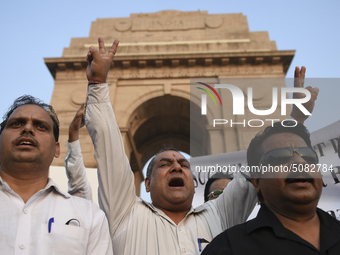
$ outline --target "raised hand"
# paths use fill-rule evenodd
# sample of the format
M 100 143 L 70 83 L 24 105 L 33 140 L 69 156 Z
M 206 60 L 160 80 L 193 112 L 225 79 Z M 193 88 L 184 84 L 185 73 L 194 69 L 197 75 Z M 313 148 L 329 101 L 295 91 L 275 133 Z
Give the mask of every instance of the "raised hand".
M 106 81 L 107 75 L 110 68 L 120 40 L 115 40 L 112 45 L 108 53 L 106 51 L 103 38 L 99 36 L 98 40 L 99 48 L 99 52 L 95 46 L 91 46 L 87 55 L 87 59 L 88 63 L 86 70 L 86 74 L 89 84 L 105 83 Z
M 299 67 L 295 67 L 294 80 L 294 87 L 301 88 L 305 87 L 304 86 L 305 79 L 306 67 L 302 66 L 301 69 Z M 313 111 L 319 90 L 317 87 L 313 88 L 309 86 L 305 88 L 305 89 L 309 90 L 311 94 L 311 97 L 309 101 L 303 104 L 303 105 L 311 114 Z M 295 120 L 301 123 L 305 123 L 304 122 L 309 116 L 310 115 L 306 115 L 299 110 L 294 104 L 293 107 L 291 115 Z M 297 98 L 297 99 L 306 97 L 305 96 L 305 94 L 301 93 L 294 93 L 292 98 Z
M 84 116 L 84 104 L 82 104 L 75 116 L 69 127 L 69 142 L 71 142 L 75 141 L 79 139 L 79 129 L 83 127 L 85 125 Z

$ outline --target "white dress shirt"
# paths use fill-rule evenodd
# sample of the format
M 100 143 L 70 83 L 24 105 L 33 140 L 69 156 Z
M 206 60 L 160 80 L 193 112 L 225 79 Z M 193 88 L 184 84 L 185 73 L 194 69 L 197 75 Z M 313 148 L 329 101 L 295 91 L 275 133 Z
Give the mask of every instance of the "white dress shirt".
M 98 163 L 99 193 L 99 204 L 108 217 L 114 253 L 121 255 L 156 255 L 199 254 L 212 239 L 221 232 L 230 227 L 245 221 L 253 209 L 257 200 L 255 190 L 252 184 L 247 181 L 242 177 L 237 177 L 226 187 L 226 191 L 217 199 L 206 203 L 196 209 L 191 208 L 187 215 L 180 223 L 176 224 L 161 210 L 137 197 L 135 193 L 134 177 L 127 158 L 119 128 L 117 124 L 109 98 L 108 84 L 89 85 L 88 99 L 85 116 L 85 122 L 95 147 L 95 157 Z M 75 166 L 81 166 L 77 160 L 71 160 Z M 67 154 L 72 157 L 76 156 L 74 152 Z M 74 145 L 67 147 L 70 149 L 78 146 Z M 67 164 L 71 169 L 73 164 Z
M 50 178 L 45 189 L 39 191 L 35 194 L 25 203 L 18 194 L 13 191 L 6 182 L 0 179 L 0 254 L 9 255 L 70 255 L 74 254 L 113 255 L 112 249 L 107 220 L 103 212 L 92 202 L 78 197 L 74 197 L 59 190 L 55 183 Z

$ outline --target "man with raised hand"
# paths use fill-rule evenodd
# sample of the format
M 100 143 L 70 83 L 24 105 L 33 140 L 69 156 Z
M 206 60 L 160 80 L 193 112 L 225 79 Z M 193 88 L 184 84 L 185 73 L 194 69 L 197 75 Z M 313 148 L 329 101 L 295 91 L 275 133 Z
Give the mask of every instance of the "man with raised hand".
M 24 95 L 16 100 L 4 116 L 0 128 L 0 215 L 1 219 L 0 228 L 0 253 L 8 255 L 15 254 L 30 254 L 35 255 L 58 254 L 88 254 L 97 255 L 101 254 L 112 255 L 112 248 L 107 219 L 104 214 L 93 202 L 70 195 L 59 190 L 57 186 L 48 176 L 51 163 L 54 157 L 59 157 L 60 152 L 59 137 L 59 122 L 57 116 L 52 107 L 31 96 Z
M 297 66 L 295 67 L 294 78 L 294 87 L 297 88 L 304 88 L 305 78 L 306 71 L 306 67 L 302 65 L 301 69 Z M 307 86 L 305 89 L 306 89 L 310 92 L 311 96 L 310 100 L 307 102 L 303 104 L 304 108 L 308 110 L 311 114 L 312 113 L 315 106 L 315 102 L 317 98 L 319 91 L 320 90 L 316 87 Z M 294 103 L 293 108 L 291 113 L 291 117 L 301 124 L 303 124 L 305 121 L 309 116 L 310 115 L 305 115 Z M 306 95 L 303 93 L 293 93 L 293 98 L 296 99 L 300 99 L 305 97 Z
M 252 254 L 270 255 L 274 254 L 278 255 L 323 254 L 333 255 L 340 254 L 340 222 L 335 219 L 327 213 L 316 207 L 321 195 L 323 182 L 320 169 L 318 169 L 318 157 L 311 145 L 309 133 L 302 124 L 287 126 L 283 127 L 280 123 L 275 123 L 273 127 L 267 127 L 263 133 L 259 133 L 251 142 L 248 148 L 247 155 L 248 164 L 256 170 L 252 174 L 252 181 L 257 191 L 261 204 L 261 208 L 256 218 L 252 220 L 229 229 L 216 237 L 206 248 L 202 254 L 206 255 L 233 254 L 235 255 Z
M 65 165 L 66 173 L 68 180 L 68 193 L 74 196 L 83 197 L 81 198 L 92 200 L 92 191 L 90 183 L 86 176 L 86 172 L 84 168 L 83 159 L 79 142 L 79 129 L 85 125 L 84 120 L 84 104 L 82 104 L 71 123 L 69 127 L 69 132 L 68 147 L 67 154 L 65 158 Z
M 251 212 L 256 202 L 256 193 L 252 185 L 242 177 L 234 178 L 233 182 L 228 185 L 226 192 L 214 201 L 205 204 L 197 208 L 192 208 L 192 202 L 194 194 L 194 183 L 189 163 L 180 152 L 174 149 L 168 149 L 157 154 L 150 165 L 145 182 L 147 191 L 151 192 L 152 204 L 148 203 L 136 196 L 133 174 L 126 156 L 119 128 L 118 128 L 109 98 L 108 84 L 104 83 L 118 45 L 117 39 L 113 44 L 110 50 L 106 54 L 103 39 L 99 37 L 99 52 L 95 47 L 91 47 L 87 56 L 88 60 L 88 66 L 86 72 L 89 83 L 85 117 L 85 123 L 95 147 L 95 156 L 98 165 L 99 191 L 99 204 L 106 214 L 109 222 L 114 254 L 172 254 L 199 254 L 210 240 L 222 231 L 234 225 L 245 221 Z
M 99 51 L 91 46 L 88 56 L 87 76 L 89 83 L 85 122 L 95 147 L 95 155 L 98 165 L 99 189 L 99 204 L 108 217 L 113 244 L 114 252 L 120 254 L 197 254 L 201 252 L 209 241 L 220 232 L 234 225 L 245 221 L 252 210 L 256 201 L 254 188 L 242 177 L 237 176 L 228 186 L 225 192 L 218 199 L 207 203 L 195 209 L 191 206 L 194 193 L 194 188 L 192 175 L 188 161 L 175 149 L 166 149 L 156 154 L 149 164 L 145 183 L 147 191 L 151 193 L 152 204 L 146 202 L 136 196 L 132 171 L 126 156 L 120 132 L 109 100 L 108 85 L 104 83 L 118 45 L 117 40 L 106 54 L 103 39 L 99 37 Z M 304 76 L 304 70 L 297 69 L 296 74 Z M 66 162 L 70 162 L 71 158 L 66 158 Z M 80 141 L 74 141 L 78 146 Z M 67 166 L 73 167 L 71 163 Z

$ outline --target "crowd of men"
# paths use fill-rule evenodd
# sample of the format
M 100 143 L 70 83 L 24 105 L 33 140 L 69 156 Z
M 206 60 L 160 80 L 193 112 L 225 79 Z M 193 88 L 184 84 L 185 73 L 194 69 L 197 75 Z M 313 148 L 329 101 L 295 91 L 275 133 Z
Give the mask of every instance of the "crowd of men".
M 62 192 L 48 176 L 49 167 L 54 157 L 59 157 L 60 152 L 58 119 L 52 107 L 30 96 L 24 96 L 17 99 L 6 114 L 0 128 L 0 215 L 2 219 L 0 231 L 0 254 L 127 254 L 161 254 L 340 254 L 340 223 L 335 219 L 317 207 L 322 189 L 322 178 L 319 172 L 313 173 L 306 171 L 296 173 L 282 172 L 271 174 L 252 173 L 250 182 L 240 172 L 232 176 L 217 176 L 208 182 L 205 193 L 205 203 L 193 209 L 192 204 L 195 191 L 193 177 L 188 160 L 175 148 L 165 148 L 158 152 L 149 163 L 145 180 L 146 191 L 150 192 L 152 203 L 147 202 L 136 195 L 133 175 L 125 151 L 121 136 L 110 101 L 108 85 L 106 79 L 119 43 L 115 41 L 106 54 L 103 38 L 98 38 L 99 48 L 90 47 L 87 57 L 88 65 L 85 73 L 89 82 L 86 104 L 81 106 L 69 128 L 68 150 L 65 162 L 69 183 L 69 193 Z M 302 124 L 307 117 L 298 109 L 293 108 L 291 116 L 300 124 L 288 126 L 276 123 L 253 138 L 247 152 L 248 166 L 272 165 L 289 166 L 293 164 L 308 166 L 318 163 L 318 156 L 312 148 L 308 131 Z M 93 142 L 98 169 L 98 198 L 100 210 L 91 200 L 91 189 L 85 173 L 78 135 L 79 129 L 85 124 Z M 304 67 L 295 69 L 296 86 L 302 88 L 306 70 Z M 311 100 L 304 105 L 312 112 L 319 89 L 307 87 L 312 95 Z M 246 222 L 258 200 L 262 207 L 256 218 Z

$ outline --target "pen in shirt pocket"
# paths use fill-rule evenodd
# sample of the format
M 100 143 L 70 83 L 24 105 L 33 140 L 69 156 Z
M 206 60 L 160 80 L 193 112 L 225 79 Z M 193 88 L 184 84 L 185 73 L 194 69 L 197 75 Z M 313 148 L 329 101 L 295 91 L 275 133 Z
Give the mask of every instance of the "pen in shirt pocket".
M 76 226 L 80 227 L 80 223 L 79 220 L 78 220 L 74 218 L 71 219 L 65 223 L 65 225 L 69 225 Z
M 201 244 L 204 243 L 208 243 L 210 242 L 203 238 L 198 238 L 198 244 L 200 253 L 202 251 L 202 247 Z
M 65 223 L 65 225 L 69 225 L 76 226 L 80 227 L 80 223 L 79 220 L 78 220 L 74 218 L 73 218 L 69 220 Z M 52 223 L 54 223 L 54 217 L 51 217 L 48 222 L 48 233 L 51 233 L 52 227 Z
M 51 232 L 52 224 L 54 221 L 54 217 L 51 217 L 48 222 L 48 233 L 50 233 Z

